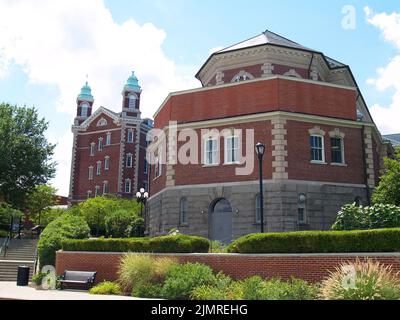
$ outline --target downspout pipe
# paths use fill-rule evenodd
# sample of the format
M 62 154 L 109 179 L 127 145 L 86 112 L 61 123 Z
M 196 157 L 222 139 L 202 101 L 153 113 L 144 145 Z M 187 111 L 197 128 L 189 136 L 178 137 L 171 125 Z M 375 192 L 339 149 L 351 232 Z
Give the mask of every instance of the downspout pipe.
M 363 124 L 362 129 L 362 152 L 363 156 L 364 174 L 364 179 L 366 188 L 367 202 L 368 206 L 372 205 L 371 204 L 371 198 L 370 189 L 368 183 L 368 178 L 366 157 L 365 146 L 365 127 Z

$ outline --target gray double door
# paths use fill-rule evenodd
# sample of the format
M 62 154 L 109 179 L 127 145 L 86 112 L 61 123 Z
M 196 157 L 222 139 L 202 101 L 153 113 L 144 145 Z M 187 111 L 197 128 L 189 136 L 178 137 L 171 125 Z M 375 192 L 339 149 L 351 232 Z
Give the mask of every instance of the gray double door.
M 219 199 L 214 205 L 211 209 L 210 216 L 210 225 L 211 239 L 218 241 L 225 244 L 229 244 L 233 238 L 233 220 L 232 218 L 233 214 L 231 205 L 229 201 L 225 199 Z

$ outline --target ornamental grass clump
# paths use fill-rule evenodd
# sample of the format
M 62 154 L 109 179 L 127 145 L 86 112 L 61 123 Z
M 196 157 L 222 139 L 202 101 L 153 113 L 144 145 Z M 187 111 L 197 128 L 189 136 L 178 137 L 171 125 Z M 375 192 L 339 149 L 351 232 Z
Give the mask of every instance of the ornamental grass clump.
M 103 282 L 90 289 L 89 292 L 90 294 L 103 295 L 122 295 L 123 293 L 119 284 L 114 282 L 106 281 Z
M 154 291 L 151 295 L 158 294 L 157 290 L 144 290 L 145 287 L 154 288 L 163 283 L 166 275 L 170 269 L 177 265 L 177 261 L 174 259 L 165 257 L 161 258 L 139 253 L 129 253 L 124 255 L 121 261 L 118 273 L 119 281 L 124 291 L 131 291 L 133 296 L 143 296 L 145 291 L 147 295 Z M 153 296 L 146 296 L 149 298 Z
M 386 266 L 377 261 L 368 259 L 364 261 L 357 260 L 355 263 L 344 263 L 335 269 L 326 280 L 323 281 L 321 286 L 320 297 L 326 300 L 396 300 L 400 299 L 400 274 L 393 271 L 392 266 Z

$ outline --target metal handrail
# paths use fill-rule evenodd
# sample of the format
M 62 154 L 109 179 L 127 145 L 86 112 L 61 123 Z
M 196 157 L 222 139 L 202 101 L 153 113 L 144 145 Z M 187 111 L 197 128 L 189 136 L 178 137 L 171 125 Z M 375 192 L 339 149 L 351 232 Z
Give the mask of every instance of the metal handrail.
M 4 241 L 1 247 L 0 248 L 0 256 L 2 253 L 4 258 L 6 255 L 7 250 L 9 245 L 10 240 L 10 236 L 7 236 Z

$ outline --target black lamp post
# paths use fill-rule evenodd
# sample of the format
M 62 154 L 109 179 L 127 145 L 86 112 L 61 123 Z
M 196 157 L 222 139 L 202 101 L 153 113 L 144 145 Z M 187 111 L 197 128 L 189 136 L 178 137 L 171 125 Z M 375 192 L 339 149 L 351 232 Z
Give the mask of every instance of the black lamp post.
M 259 176 L 260 206 L 260 215 L 261 229 L 261 233 L 264 233 L 264 208 L 263 191 L 263 187 L 262 166 L 262 162 L 265 151 L 265 145 L 261 143 L 257 143 L 255 147 L 255 149 L 257 156 L 259 160 Z
M 146 203 L 149 196 L 148 192 L 146 192 L 144 188 L 141 188 L 136 194 L 137 200 L 141 205 L 141 215 L 143 218 L 143 207 Z

